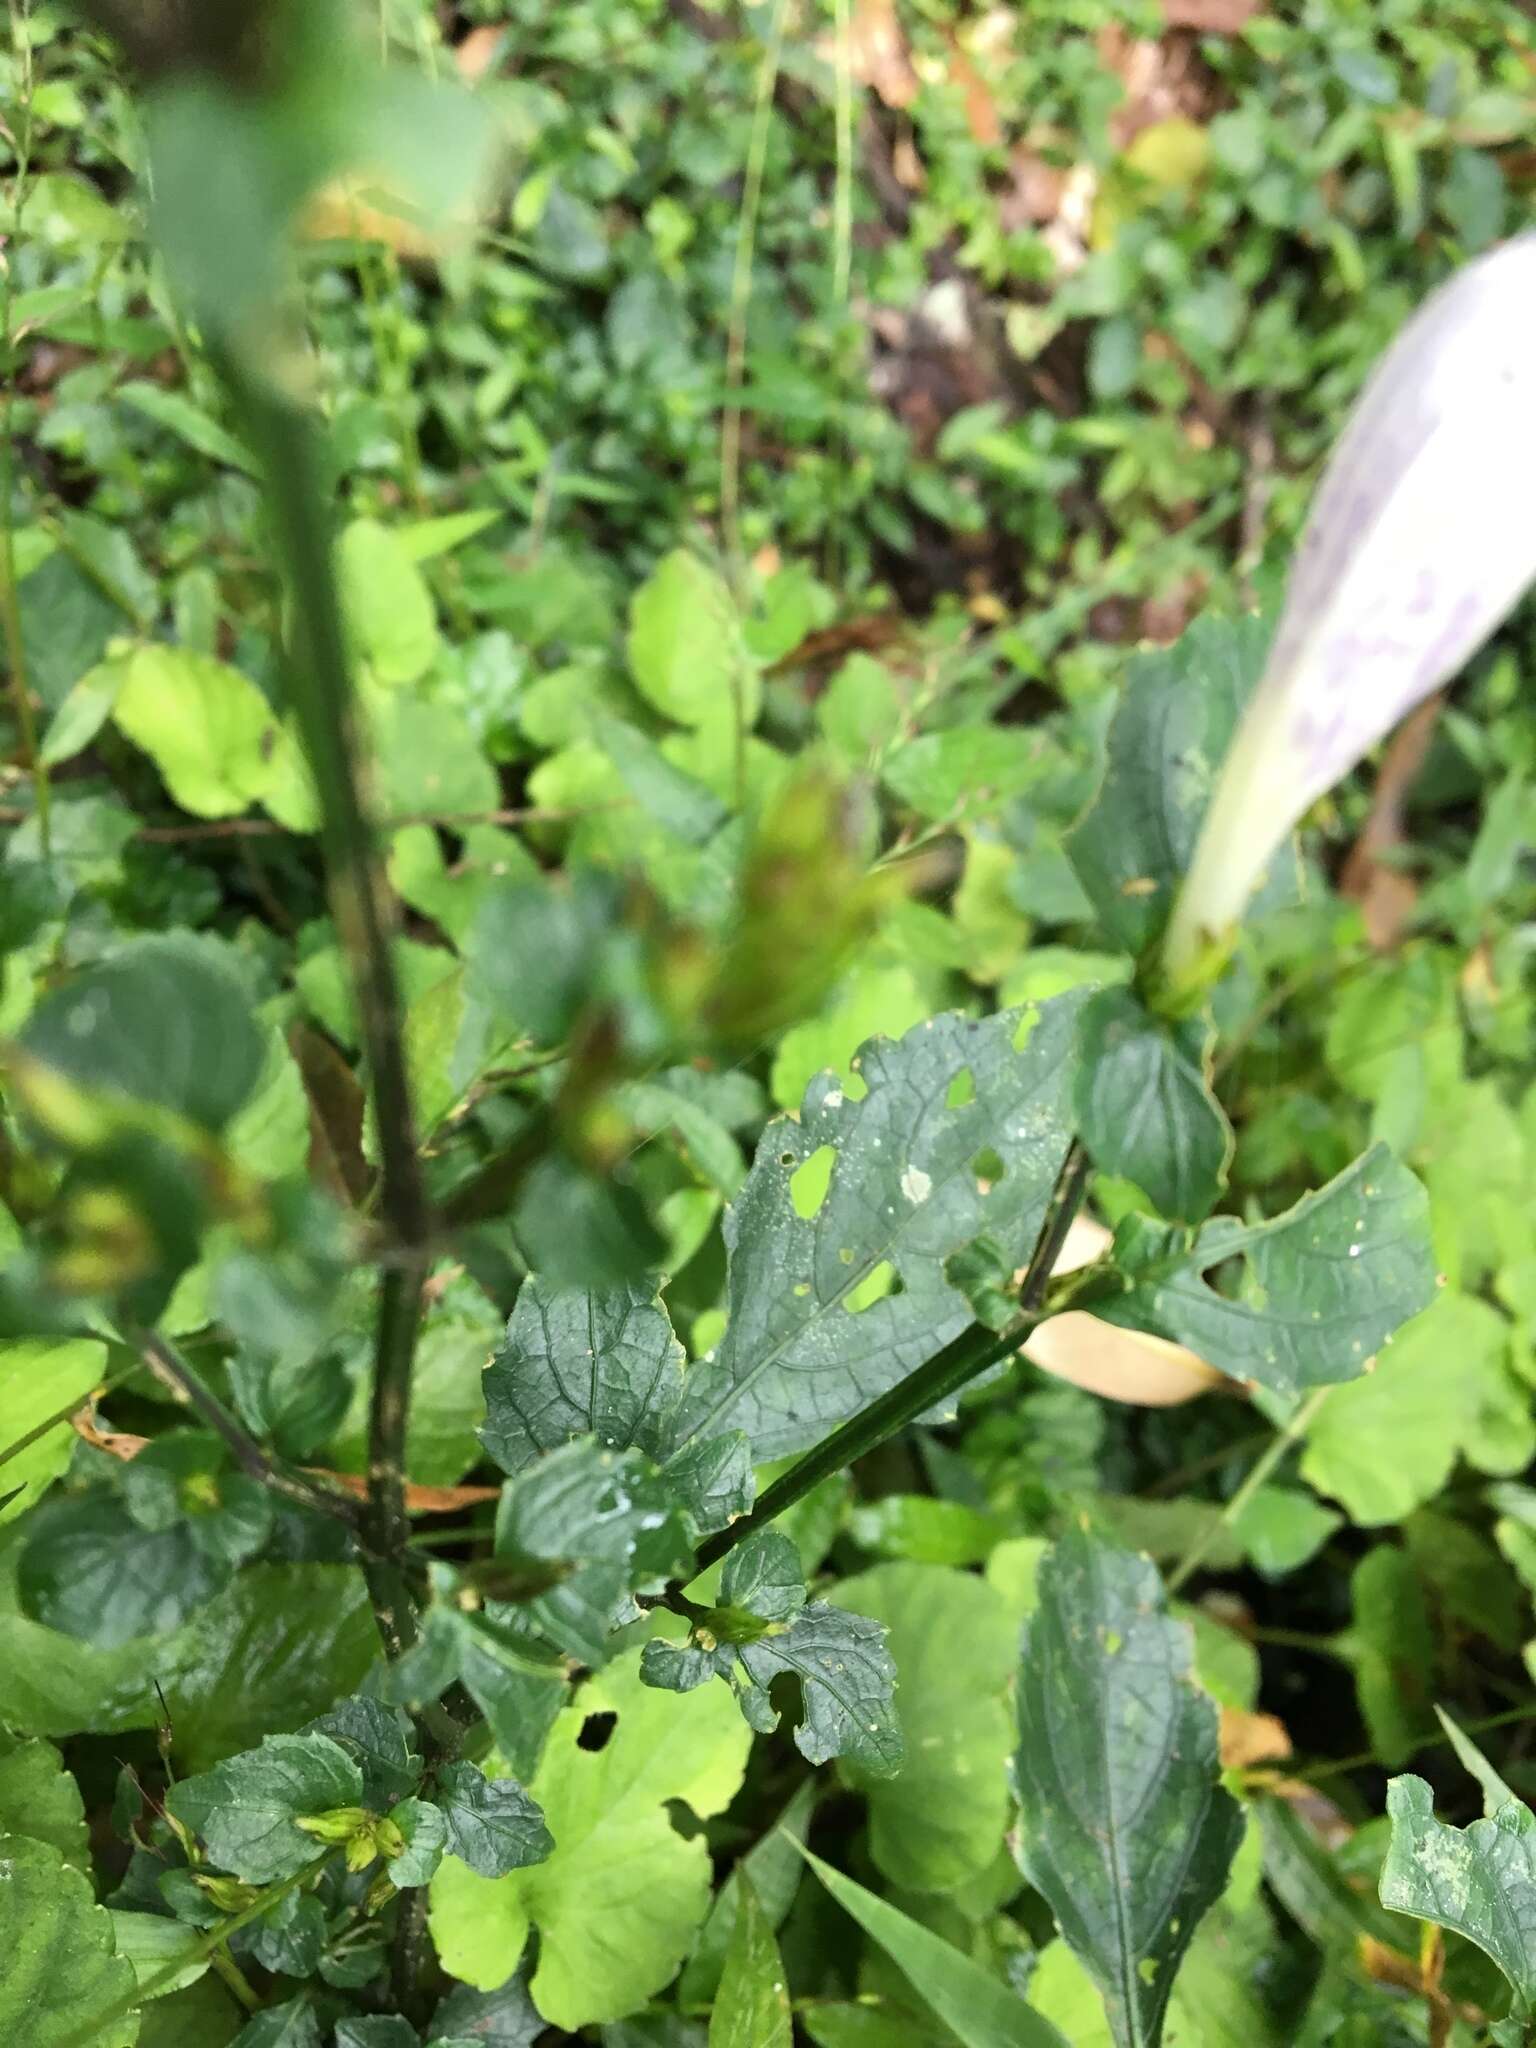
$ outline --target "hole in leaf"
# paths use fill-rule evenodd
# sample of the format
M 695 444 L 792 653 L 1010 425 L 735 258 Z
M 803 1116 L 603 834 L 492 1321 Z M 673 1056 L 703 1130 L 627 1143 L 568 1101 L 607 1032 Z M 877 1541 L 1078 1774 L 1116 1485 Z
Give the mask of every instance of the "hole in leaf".
M 983 1193 L 1004 1179 L 1007 1171 L 1006 1164 L 995 1149 L 988 1147 L 979 1152 L 971 1161 L 971 1171 Z
M 606 1747 L 613 1733 L 617 1720 L 616 1712 L 604 1710 L 587 1716 L 577 1737 L 577 1747 L 589 1752 L 599 1753 Z
M 836 1148 L 828 1143 L 809 1156 L 789 1179 L 790 1194 L 796 1212 L 802 1220 L 809 1220 L 818 1213 L 826 1197 L 836 1156 Z
M 946 1107 L 953 1109 L 968 1105 L 975 1100 L 974 1075 L 968 1066 L 960 1069 L 951 1079 L 946 1095 Z
M 881 1299 L 898 1294 L 904 1290 L 901 1278 L 890 1261 L 882 1261 L 845 1296 L 844 1306 L 849 1314 L 858 1314 Z

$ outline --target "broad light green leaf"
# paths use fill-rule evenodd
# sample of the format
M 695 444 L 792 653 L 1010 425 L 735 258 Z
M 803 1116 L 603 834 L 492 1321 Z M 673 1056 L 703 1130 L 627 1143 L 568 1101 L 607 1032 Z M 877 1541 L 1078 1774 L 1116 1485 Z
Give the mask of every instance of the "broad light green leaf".
M 560 1715 L 530 1791 L 543 1809 L 556 1847 L 547 1861 L 498 1879 L 482 1878 L 450 1856 L 432 1883 L 431 1927 L 439 1954 L 449 1972 L 481 1990 L 501 1986 L 516 1967 L 532 1927 L 540 1933 L 539 1961 L 530 1987 L 545 2020 L 569 2030 L 634 2012 L 673 1977 L 709 1904 L 710 1860 L 702 1833 L 685 1839 L 671 1823 L 666 1802 L 681 1801 L 702 1820 L 725 1809 L 741 1782 L 751 1737 L 723 1687 L 706 1687 L 682 1700 L 642 1686 L 636 1655 L 612 1664 L 583 1687 L 578 1702 Z M 617 1717 L 601 1750 L 582 1748 L 579 1737 L 590 1716 L 608 1713 Z
M 1401 1520 L 1440 1491 L 1476 1431 L 1482 1406 L 1504 1377 L 1508 1326 L 1495 1309 L 1472 1297 L 1448 1291 L 1441 1294 L 1383 1350 L 1371 1375 L 1332 1391 L 1307 1430 L 1301 1472 L 1310 1485 L 1339 1501 L 1357 1525 L 1374 1526 Z
M 110 1914 L 117 1953 L 129 1961 L 140 1983 L 156 1977 L 171 1963 L 181 1957 L 199 1941 L 198 1931 L 176 1920 L 149 1912 L 112 1910 Z M 199 1980 L 210 1967 L 206 1955 L 189 1961 L 183 1970 L 150 1995 L 156 1999 L 174 1994 Z
M 709 2027 L 709 2048 L 790 2048 L 793 2026 L 784 1970 L 772 1928 L 748 1880 L 741 1885 L 739 1906 Z
M 855 963 L 820 1014 L 791 1027 L 781 1038 L 774 1058 L 770 1085 L 774 1101 L 783 1109 L 796 1110 L 815 1077 L 830 1069 L 845 1088 L 852 1078 L 852 1062 L 862 1044 L 877 1036 L 898 1039 L 924 1019 L 932 1009 L 912 971 L 905 966 Z
M 1076 1525 L 1053 1548 L 1039 1571 L 1040 1606 L 1024 1627 L 1018 1691 L 1019 1735 L 1015 1777 L 1022 1809 L 1020 1856 L 1027 1875 L 1049 1903 L 1062 1933 L 1101 1988 L 1118 2048 L 1158 2048 L 1177 1969 L 1200 1918 L 1221 1894 L 1243 1829 L 1238 1808 L 1220 1785 L 1216 1711 L 1192 1683 L 1192 1644 L 1188 1629 L 1166 1617 L 1161 1581 L 1149 1561 L 1107 1546 Z
M 732 725 L 739 697 L 743 724 L 748 731 L 755 723 L 760 700 L 759 673 L 747 650 L 730 593 L 721 578 L 693 553 L 680 548 L 668 554 L 632 599 L 628 644 L 631 673 L 643 697 L 666 716 L 686 726 Z
M 59 1751 L 48 1740 L 19 1738 L 0 1730 L 0 1836 L 19 1833 L 54 1847 L 71 1865 L 90 1875 L 89 1845 L 83 1801 L 77 1781 L 65 1768 Z
M 945 1277 L 944 1261 L 984 1232 L 1007 1260 L 1027 1257 L 1066 1148 L 1077 998 L 1067 995 L 1038 1008 L 976 1020 L 945 1013 L 912 1030 L 899 1044 L 873 1040 L 858 1058 L 865 1095 L 854 1101 L 828 1075 L 811 1084 L 798 1122 L 784 1117 L 767 1125 L 746 1184 L 724 1220 L 730 1258 L 727 1331 L 716 1353 L 693 1368 L 683 1402 L 680 1441 L 745 1427 L 758 1459 L 801 1450 L 913 1369 L 971 1322 L 970 1306 Z M 887 1277 L 900 1288 L 868 1299 Z
M 179 1781 L 167 1794 L 168 1811 L 202 1838 L 214 1865 L 254 1884 L 264 1884 L 296 1874 L 319 1853 L 316 1837 L 298 1827 L 296 1822 L 340 1808 L 361 1807 L 363 1791 L 362 1769 L 339 1745 L 323 1735 L 279 1735 L 267 1737 L 256 1750 L 230 1758 L 207 1773 Z
M 893 1666 L 882 1622 L 819 1602 L 806 1603 L 804 1577 L 795 1543 L 772 1527 L 755 1533 L 729 1554 L 721 1576 L 719 1602 L 695 1628 L 683 1649 L 664 1639 L 646 1644 L 641 1669 L 646 1683 L 683 1693 L 718 1675 L 734 1687 L 749 1725 L 767 1734 L 780 1718 L 768 1695 L 773 1678 L 790 1671 L 800 1680 L 804 1716 L 794 1735 L 798 1748 L 814 1764 L 844 1755 L 877 1777 L 889 1776 L 902 1763 L 902 1734 L 892 1709 Z
M 1262 671 L 1271 635 L 1270 623 L 1250 616 L 1239 620 L 1199 619 L 1171 647 L 1138 655 L 1128 665 L 1126 686 L 1110 728 L 1104 782 L 1091 807 L 1067 837 L 1066 850 L 1104 929 L 1119 947 L 1139 955 L 1159 936 L 1169 917 L 1174 889 L 1186 871 L 1215 780 L 1244 706 Z M 1277 856 L 1258 898 L 1259 906 L 1294 889 L 1294 864 L 1285 852 Z
M 337 568 L 343 606 L 355 647 L 382 683 L 396 685 L 414 682 L 430 666 L 438 651 L 439 637 L 431 593 L 408 549 L 398 536 L 377 522 L 366 518 L 353 520 L 342 533 L 337 549 Z
M 296 746 L 275 708 L 249 678 L 227 664 L 185 648 L 153 643 L 138 647 L 127 660 L 110 716 L 120 732 L 153 759 L 179 807 L 202 818 L 235 817 L 266 797 L 289 767 L 281 758 Z
M 93 1339 L 28 1339 L 0 1343 L 0 1503 L 0 1521 L 11 1520 L 35 1503 L 68 1466 L 77 1438 L 67 1419 L 41 1435 L 12 1457 L 3 1453 L 48 1418 L 84 1401 L 103 1376 L 107 1347 Z
M 160 1105 L 216 1132 L 226 1125 L 256 1089 L 266 1058 L 266 1043 L 253 1014 L 249 993 L 217 942 L 179 933 L 132 939 L 108 959 L 80 971 L 37 1005 L 22 1034 L 22 1043 L 32 1056 L 89 1091 Z
M 944 1939 L 827 1864 L 808 1850 L 800 1851 L 833 1898 L 889 1956 L 916 1991 L 967 2048 L 1069 2048 L 1055 2028 L 1005 1984 Z
M 1096 1166 L 1141 1187 L 1162 1217 L 1193 1224 L 1208 1215 L 1224 1187 L 1233 1142 L 1229 1125 L 1201 1069 L 1205 1027 L 1198 1022 L 1171 1028 L 1151 1016 L 1130 989 L 1112 988 L 1093 996 L 1083 1011 L 1076 1097 L 1080 1134 Z
M 667 1448 L 672 1417 L 682 1393 L 684 1352 L 652 1287 L 638 1284 L 602 1292 L 576 1288 L 557 1289 L 534 1277 L 524 1283 L 507 1326 L 506 1340 L 483 1375 L 486 1421 L 477 1434 L 501 1469 L 515 1475 L 539 1454 L 588 1434 L 610 1449 L 638 1446 L 659 1458 Z
M 1116 1239 L 1116 1256 L 1131 1273 L 1129 1295 L 1094 1302 L 1094 1311 L 1112 1321 L 1149 1330 L 1182 1343 L 1224 1372 L 1283 1393 L 1359 1377 L 1393 1333 L 1434 1299 L 1435 1280 L 1424 1191 L 1412 1174 L 1379 1145 L 1279 1217 L 1254 1225 L 1221 1216 L 1204 1225 L 1187 1252 L 1181 1234 L 1143 1231 Z M 1207 1277 L 1213 1268 L 1241 1258 L 1241 1277 L 1231 1295 L 1218 1293 Z
M 30 2048 L 48 2048 L 89 2037 L 93 2048 L 132 2048 L 140 2029 L 136 2015 L 100 2024 L 98 2019 L 132 1994 L 136 1982 L 130 1961 L 115 1952 L 111 1915 L 94 1901 L 90 1883 L 50 1846 L 18 1835 L 0 1839 L 0 2039 Z
M 441 1807 L 447 1824 L 447 1849 L 482 1877 L 495 1878 L 546 1859 L 553 1842 L 538 1805 L 513 1778 L 490 1778 L 475 1764 L 463 1762 L 444 1766 L 436 1775 L 433 1795 Z
M 1536 2014 L 1536 1817 L 1526 1805 L 1513 1801 L 1463 1830 L 1448 1826 L 1434 1818 L 1432 1788 L 1420 1778 L 1410 1775 L 1391 1780 L 1387 1794 L 1393 1833 L 1378 1887 L 1383 1906 L 1451 1929 L 1484 1950 L 1503 1972 L 1525 2014 Z
M 895 1777 L 872 1781 L 854 1765 L 844 1771 L 869 1799 L 870 1848 L 881 1871 L 899 1889 L 911 1892 L 948 1891 L 982 1874 L 1001 1848 L 1008 1823 L 1007 1763 L 1012 1743 L 1012 1718 L 1006 1698 L 1017 1660 L 1017 1625 L 1006 1601 L 984 1579 L 930 1564 L 887 1564 L 839 1584 L 830 1595 L 834 1602 L 885 1623 L 897 1675 L 896 1708 L 906 1757 Z

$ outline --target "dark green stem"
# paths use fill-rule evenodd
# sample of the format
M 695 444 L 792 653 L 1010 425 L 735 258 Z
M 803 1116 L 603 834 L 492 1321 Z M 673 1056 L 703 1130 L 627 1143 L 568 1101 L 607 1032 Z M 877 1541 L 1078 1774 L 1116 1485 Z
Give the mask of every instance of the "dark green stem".
M 1084 1148 L 1074 1139 L 1060 1168 L 1018 1296 L 1019 1315 L 1001 1332 L 974 1323 L 900 1383 L 841 1426 L 798 1461 L 765 1491 L 751 1512 L 715 1534 L 701 1548 L 696 1559 L 699 1571 L 718 1561 L 751 1534 L 771 1523 L 828 1477 L 844 1469 L 1017 1350 L 1043 1316 L 1047 1288 L 1070 1226 L 1084 1199 L 1090 1167 Z

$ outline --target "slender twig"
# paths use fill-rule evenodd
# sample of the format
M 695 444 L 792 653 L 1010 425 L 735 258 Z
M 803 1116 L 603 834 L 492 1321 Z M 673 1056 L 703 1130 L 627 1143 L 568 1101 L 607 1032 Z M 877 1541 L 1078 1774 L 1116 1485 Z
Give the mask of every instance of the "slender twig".
M 153 1376 L 180 1402 L 190 1407 L 224 1442 L 243 1471 L 271 1491 L 305 1507 L 355 1526 L 359 1518 L 358 1504 L 346 1494 L 323 1487 L 299 1473 L 288 1470 L 268 1455 L 161 1333 L 129 1327 L 124 1332 Z
M 0 627 L 3 631 L 15 715 L 23 761 L 32 774 L 41 851 L 45 861 L 51 854 L 50 780 L 47 765 L 40 760 L 37 728 L 28 679 L 16 575 L 14 536 L 15 453 L 13 412 L 18 378 L 12 330 L 16 257 L 19 250 L 29 178 L 32 123 L 32 53 L 29 16 L 31 0 L 10 0 L 9 15 L 21 76 L 12 140 L 17 161 L 13 179 L 9 250 L 0 272 L 0 354 L 4 363 L 0 381 Z
M 1084 1199 L 1090 1167 L 1084 1148 L 1074 1140 L 1062 1162 L 1018 1295 L 1019 1315 L 1000 1333 L 981 1323 L 972 1324 L 940 1352 L 814 1447 L 765 1491 L 752 1511 L 709 1539 L 697 1554 L 697 1570 L 703 1570 L 730 1552 L 747 1536 L 771 1523 L 828 1477 L 852 1464 L 994 1365 L 1011 1356 L 1043 1317 L 1047 1288 L 1071 1224 Z
M 1315 1389 L 1276 1435 L 1217 1515 L 1211 1519 L 1185 1553 L 1166 1583 L 1170 1594 L 1178 1591 L 1202 1562 L 1223 1531 L 1235 1521 L 1293 1445 L 1305 1434 L 1331 1391 L 1329 1385 Z
M 1339 1759 L 1329 1759 L 1316 1764 L 1286 1762 L 1285 1774 L 1312 1784 L 1359 1769 L 1382 1767 L 1382 1758 L 1374 1751 L 1365 1751 Z M 1462 1725 L 1461 1733 L 1472 1737 L 1536 1719 L 1536 1703 L 1529 1703 Z M 1421 1736 L 1398 1759 L 1399 1765 L 1428 1749 L 1450 1746 L 1453 1738 L 1443 1732 Z
M 414 1639 L 415 1623 L 402 1566 L 409 1540 L 404 1463 L 412 1368 L 421 1317 L 421 1294 L 431 1255 L 432 1219 L 421 1164 L 403 1040 L 402 1008 L 391 947 L 395 922 L 374 826 L 364 802 L 356 704 L 340 611 L 318 447 L 311 422 L 287 398 L 231 356 L 224 368 L 246 416 L 248 440 L 262 462 L 278 553 L 293 596 L 296 633 L 289 666 L 289 688 L 320 801 L 322 839 L 333 913 L 353 979 L 376 1117 L 380 1161 L 379 1208 L 392 1245 L 381 1291 L 370 1405 L 366 1534 L 375 1561 L 369 1580 L 384 1639 L 397 1653 Z

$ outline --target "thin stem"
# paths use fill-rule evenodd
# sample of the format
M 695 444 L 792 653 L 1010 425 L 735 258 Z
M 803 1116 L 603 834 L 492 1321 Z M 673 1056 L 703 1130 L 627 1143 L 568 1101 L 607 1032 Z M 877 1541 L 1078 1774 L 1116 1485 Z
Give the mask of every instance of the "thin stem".
M 131 1377 L 137 1369 L 137 1363 L 122 1367 L 105 1378 L 84 1397 L 77 1397 L 0 1450 L 0 1468 L 5 1465 L 34 1443 L 61 1425 L 67 1424 L 91 1400 L 100 1400 Z
M 297 1473 L 289 1472 L 271 1458 L 161 1334 L 128 1326 L 125 1333 L 154 1377 L 179 1401 L 186 1404 L 224 1441 L 242 1470 L 267 1488 L 297 1504 L 356 1526 L 359 1507 L 348 1495 L 325 1488 Z
M 129 1993 L 112 2002 L 85 2027 L 58 2044 L 56 2048 L 95 2048 L 116 2022 L 165 1991 L 191 1965 L 213 1956 L 232 1935 L 261 1917 L 283 1899 L 318 1876 L 339 1851 L 333 1847 L 290 1876 L 266 1888 L 245 1909 L 218 1922 L 163 1967 L 140 1980 Z
M 1220 1511 L 1194 1541 L 1166 1582 L 1170 1595 L 1180 1589 L 1198 1567 L 1219 1537 L 1239 1516 L 1291 1448 L 1306 1433 L 1332 1389 L 1326 1386 L 1315 1389 L 1276 1435 Z
M 331 541 L 318 444 L 309 418 L 232 356 L 225 372 L 244 408 L 250 441 L 262 463 L 279 557 L 292 593 L 297 630 L 288 683 L 316 786 L 333 915 L 351 969 L 377 1123 L 380 1161 L 380 1211 L 396 1254 L 385 1270 L 377 1329 L 369 1427 L 368 1497 L 364 1520 L 370 1548 L 390 1569 L 374 1577 L 402 1588 L 379 1613 L 387 1637 L 404 1646 L 414 1630 L 400 1568 L 409 1539 L 404 1462 L 412 1374 L 433 1223 L 421 1166 L 404 1044 L 402 1010 L 391 945 L 395 921 L 373 824 L 363 799 L 358 717 L 332 561 Z
M 1057 1177 L 1018 1296 L 1019 1314 L 1001 1334 L 980 1323 L 971 1325 L 925 1364 L 824 1439 L 768 1488 L 751 1512 L 715 1535 L 700 1548 L 695 1567 L 701 1572 L 794 1505 L 824 1479 L 852 1464 L 994 1365 L 1011 1356 L 1044 1316 L 1047 1288 L 1070 1227 L 1084 1199 L 1090 1167 L 1084 1148 L 1074 1139 Z
M 1340 1759 L 1329 1760 L 1316 1765 L 1286 1763 L 1286 1774 L 1313 1784 L 1360 1769 L 1382 1766 L 1382 1761 L 1375 1751 L 1365 1751 Z M 1536 1703 L 1528 1703 L 1464 1725 L 1460 1732 L 1471 1737 L 1536 1720 Z M 1402 1763 L 1428 1749 L 1451 1746 L 1452 1738 L 1444 1732 L 1422 1736 L 1401 1756 Z
M 13 40 L 22 76 L 12 136 L 16 157 L 7 259 L 0 270 L 0 359 L 4 360 L 0 387 L 0 627 L 3 631 L 16 722 L 24 763 L 32 774 L 41 851 L 45 861 L 51 856 L 51 788 L 48 768 L 39 758 L 38 732 L 27 673 L 15 564 L 14 527 L 15 458 L 13 411 L 18 380 L 12 331 L 16 260 L 22 245 L 23 218 L 29 182 L 32 123 L 32 50 L 30 32 L 30 0 L 10 0 L 9 11 Z

